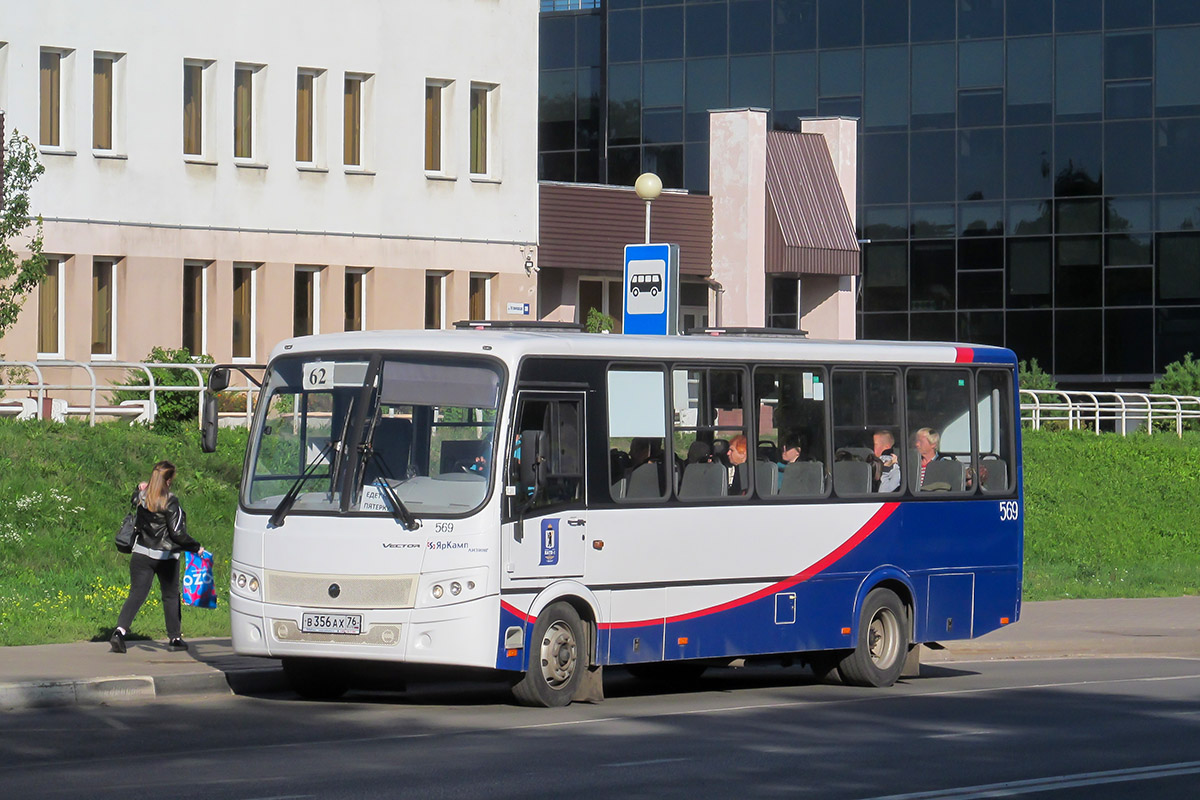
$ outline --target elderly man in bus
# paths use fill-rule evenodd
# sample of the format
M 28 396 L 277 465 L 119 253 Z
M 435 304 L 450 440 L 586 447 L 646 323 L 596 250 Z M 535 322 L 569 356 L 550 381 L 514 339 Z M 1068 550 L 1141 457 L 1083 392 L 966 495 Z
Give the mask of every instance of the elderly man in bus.
M 939 457 L 940 434 L 932 428 L 924 427 L 915 432 L 913 443 L 918 455 L 920 480 L 920 485 L 924 484 L 927 466 Z

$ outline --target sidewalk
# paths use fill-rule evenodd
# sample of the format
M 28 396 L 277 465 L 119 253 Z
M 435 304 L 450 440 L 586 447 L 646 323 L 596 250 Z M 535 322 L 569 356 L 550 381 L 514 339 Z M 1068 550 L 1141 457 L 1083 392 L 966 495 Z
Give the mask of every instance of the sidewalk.
M 235 656 L 229 639 L 192 640 L 189 652 L 169 652 L 163 642 L 129 641 L 127 655 L 110 653 L 107 641 L 19 647 L 0 647 L 0 709 L 69 705 L 92 705 L 192 695 L 275 692 L 288 688 L 278 660 Z M 1084 656 L 1167 656 L 1200 658 L 1200 597 L 1053 601 L 1024 604 L 1021 622 L 973 641 L 948 642 L 943 650 L 922 649 L 922 662 L 929 664 L 981 660 Z

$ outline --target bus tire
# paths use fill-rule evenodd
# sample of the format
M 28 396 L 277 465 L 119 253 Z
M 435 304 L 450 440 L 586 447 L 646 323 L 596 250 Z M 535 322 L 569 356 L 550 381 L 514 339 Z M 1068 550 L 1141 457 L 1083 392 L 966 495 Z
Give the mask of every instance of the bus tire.
M 568 603 L 558 602 L 550 605 L 540 614 L 535 624 L 531 641 L 530 659 L 527 670 L 512 688 L 515 699 L 522 705 L 540 707 L 564 707 L 572 701 L 588 666 L 588 640 L 584 625 L 577 611 Z
M 340 698 L 349 689 L 349 681 L 344 670 L 334 663 L 322 659 L 284 658 L 282 662 L 283 671 L 292 689 L 302 698 L 312 700 L 330 700 Z
M 875 588 L 865 597 L 860 614 L 856 647 L 838 665 L 839 674 L 846 684 L 862 686 L 884 687 L 893 685 L 903 670 L 908 650 L 908 636 L 904 606 L 895 593 L 886 588 Z

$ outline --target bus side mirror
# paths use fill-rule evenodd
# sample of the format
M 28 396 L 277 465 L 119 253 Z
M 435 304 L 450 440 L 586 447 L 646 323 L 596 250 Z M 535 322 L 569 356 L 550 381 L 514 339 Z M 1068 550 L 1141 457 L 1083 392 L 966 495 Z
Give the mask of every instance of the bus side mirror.
M 547 444 L 544 432 L 539 430 L 522 431 L 521 438 L 521 454 L 519 466 L 519 497 L 523 495 L 526 501 L 530 501 L 538 495 L 544 484 L 547 449 Z
M 215 452 L 217 445 L 218 419 L 218 404 L 216 396 L 211 390 L 205 390 L 202 394 L 201 401 L 203 405 L 201 427 L 201 447 L 203 452 L 210 453 Z
M 212 392 L 220 392 L 228 388 L 229 382 L 229 368 L 217 367 L 210 371 L 208 383 L 208 389 Z

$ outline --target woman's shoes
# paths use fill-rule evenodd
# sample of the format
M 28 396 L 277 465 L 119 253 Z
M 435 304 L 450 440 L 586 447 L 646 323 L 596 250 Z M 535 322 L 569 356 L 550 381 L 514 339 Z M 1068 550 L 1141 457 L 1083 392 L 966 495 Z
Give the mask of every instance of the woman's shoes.
M 177 651 L 182 650 L 188 650 L 188 644 L 182 638 L 178 638 L 171 639 L 168 643 L 168 649 Z
M 125 637 L 120 630 L 115 630 L 110 639 L 110 647 L 112 652 L 122 654 L 126 653 Z

